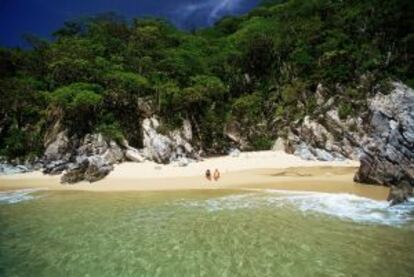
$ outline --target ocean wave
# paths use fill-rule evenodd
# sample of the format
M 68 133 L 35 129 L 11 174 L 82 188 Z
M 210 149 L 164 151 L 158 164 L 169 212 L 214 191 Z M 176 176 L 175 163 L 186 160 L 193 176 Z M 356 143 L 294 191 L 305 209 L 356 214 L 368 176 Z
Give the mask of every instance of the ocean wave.
M 0 204 L 13 204 L 26 201 L 32 200 L 38 198 L 40 197 L 38 196 L 33 195 L 34 193 L 40 191 L 36 189 L 24 189 L 22 190 L 0 192 Z
M 215 212 L 223 210 L 227 210 L 248 209 L 265 207 L 269 208 L 291 207 L 300 211 L 306 215 L 311 214 L 323 214 L 345 220 L 350 220 L 355 222 L 396 226 L 405 224 L 414 220 L 414 199 L 410 199 L 407 203 L 390 207 L 388 201 L 380 201 L 345 193 L 328 193 L 297 191 L 275 190 L 264 190 L 244 194 L 227 196 L 199 201 L 191 201 L 183 202 L 180 204 L 189 207 L 196 207 L 205 209 L 209 212 Z

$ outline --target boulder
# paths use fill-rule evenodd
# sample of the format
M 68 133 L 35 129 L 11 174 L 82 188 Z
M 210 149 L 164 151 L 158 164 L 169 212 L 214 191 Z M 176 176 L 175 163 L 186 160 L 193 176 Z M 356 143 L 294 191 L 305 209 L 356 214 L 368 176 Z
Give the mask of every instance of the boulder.
M 316 160 L 316 158 L 313 154 L 308 145 L 305 144 L 307 143 L 301 142 L 296 148 L 293 154 L 300 157 L 301 158 L 305 160 Z
M 87 157 L 77 163 L 69 169 L 67 171 L 61 178 L 61 183 L 66 184 L 64 183 L 71 184 L 76 183 L 82 181 L 94 182 L 98 181 L 102 179 L 106 176 L 113 170 L 113 166 L 111 165 L 101 156 L 94 155 L 94 156 Z
M 113 164 L 121 162 L 124 158 L 124 153 L 122 149 L 113 141 L 110 141 L 108 147 L 108 148 L 102 156 L 109 164 Z
M 25 173 L 29 172 L 30 170 L 29 168 L 23 165 L 14 165 L 7 163 L 0 163 L 0 175 L 9 175 Z
M 242 152 L 238 149 L 231 149 L 229 152 L 229 156 L 234 157 L 239 157 L 241 153 Z
M 63 131 L 59 133 L 58 133 L 54 140 L 49 144 L 48 144 L 44 153 L 44 159 L 49 161 L 64 160 L 68 160 L 70 156 L 70 146 L 69 139 L 67 135 L 67 131 Z
M 414 186 L 414 90 L 400 83 L 393 83 L 394 89 L 390 94 L 386 95 L 379 93 L 369 101 L 369 107 L 371 114 L 370 129 L 370 135 L 364 142 L 360 160 L 361 164 L 360 168 L 354 177 L 355 181 L 364 183 L 385 185 L 393 187 L 392 191 L 390 194 L 390 200 L 396 203 L 405 198 L 399 195 L 408 191 L 401 187 Z
M 139 150 L 131 147 L 125 151 L 125 156 L 127 160 L 134 162 L 136 162 L 140 163 L 145 161 L 145 157 L 143 157 L 139 151 Z
M 68 168 L 69 162 L 65 160 L 56 160 L 54 161 L 50 161 L 44 166 L 43 171 L 44 174 L 54 175 L 58 175 L 60 174 Z
M 165 135 L 158 132 L 160 124 L 156 118 L 152 117 L 144 120 L 142 124 L 143 134 L 143 143 L 144 147 L 143 152 L 143 156 L 148 159 L 160 163 L 168 163 L 172 161 L 176 161 L 184 157 L 191 158 L 198 158 L 190 142 L 193 136 L 192 131 L 192 127 L 190 121 L 184 120 L 182 128 L 172 131 Z
M 102 156 L 93 156 L 88 158 L 88 166 L 85 172 L 84 177 L 85 180 L 91 182 L 95 182 L 100 180 L 107 176 L 113 169 L 113 166 L 106 161 Z
M 391 206 L 399 204 L 406 202 L 409 198 L 413 196 L 413 187 L 408 182 L 404 181 L 400 181 L 399 186 L 391 185 L 390 190 L 387 200 L 391 202 L 390 203 Z
M 189 159 L 188 159 L 184 157 L 180 159 L 179 159 L 177 164 L 178 164 L 179 167 L 184 167 L 188 166 L 190 162 Z
M 285 151 L 286 149 L 286 141 L 281 137 L 279 137 L 275 142 L 272 147 L 272 151 Z
M 143 144 L 145 148 L 145 153 L 148 158 L 158 163 L 168 163 L 172 154 L 173 150 L 172 145 L 173 147 L 173 142 L 167 137 L 157 132 L 157 128 L 160 126 L 158 120 L 154 118 L 148 118 L 143 121 L 142 126 L 144 134 Z

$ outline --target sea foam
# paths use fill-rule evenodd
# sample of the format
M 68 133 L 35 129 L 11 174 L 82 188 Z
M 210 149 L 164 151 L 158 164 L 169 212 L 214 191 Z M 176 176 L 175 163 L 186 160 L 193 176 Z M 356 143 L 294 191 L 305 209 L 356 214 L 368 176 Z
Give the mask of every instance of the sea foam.
M 181 202 L 182 205 L 206 209 L 209 212 L 215 212 L 223 210 L 251 209 L 260 208 L 279 208 L 283 207 L 292 208 L 300 211 L 307 215 L 318 214 L 322 214 L 346 220 L 362 223 L 396 226 L 405 224 L 414 220 L 414 199 L 410 199 L 407 203 L 391 207 L 387 201 L 380 201 L 345 193 L 329 193 L 298 191 L 276 190 L 262 190 L 243 194 L 214 198 L 198 201 L 187 201 Z
M 34 193 L 39 191 L 40 190 L 32 189 L 24 189 L 22 190 L 0 192 L 0 204 L 13 204 L 21 202 L 26 201 L 32 200 L 38 198 L 39 196 L 32 195 L 34 194 Z

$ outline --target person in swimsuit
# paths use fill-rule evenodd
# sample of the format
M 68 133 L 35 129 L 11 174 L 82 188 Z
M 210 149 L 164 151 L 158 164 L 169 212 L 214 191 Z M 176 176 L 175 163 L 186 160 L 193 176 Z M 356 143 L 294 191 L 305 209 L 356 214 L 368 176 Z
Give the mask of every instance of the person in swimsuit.
M 205 174 L 205 175 L 207 179 L 207 180 L 211 181 L 211 172 L 208 168 Z
M 215 181 L 218 181 L 219 180 L 221 175 L 218 169 L 216 168 L 214 172 L 214 176 L 213 177 Z

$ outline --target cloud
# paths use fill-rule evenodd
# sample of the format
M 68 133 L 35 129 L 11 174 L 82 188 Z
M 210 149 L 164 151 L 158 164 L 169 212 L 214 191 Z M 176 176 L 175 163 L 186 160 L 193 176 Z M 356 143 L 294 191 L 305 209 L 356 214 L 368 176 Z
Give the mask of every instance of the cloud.
M 185 4 L 177 8 L 174 13 L 178 17 L 183 21 L 187 20 L 194 16 L 204 16 L 208 24 L 212 24 L 225 14 L 229 14 L 233 13 L 239 9 L 242 4 L 243 0 L 208 0 L 201 3 L 197 3 Z

